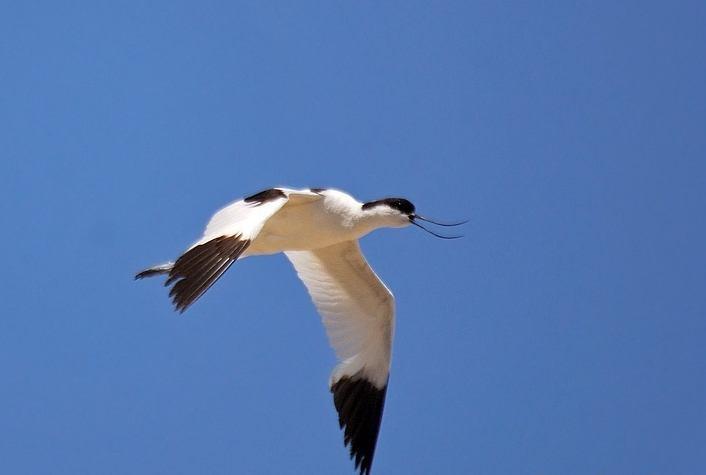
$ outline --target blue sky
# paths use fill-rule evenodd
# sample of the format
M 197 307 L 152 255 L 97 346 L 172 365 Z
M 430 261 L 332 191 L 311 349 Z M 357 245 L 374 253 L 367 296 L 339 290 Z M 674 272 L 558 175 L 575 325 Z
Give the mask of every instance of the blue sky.
M 338 187 L 365 201 L 395 194 L 411 199 L 420 211 L 440 219 L 470 218 L 463 241 L 441 242 L 415 229 L 377 231 L 361 243 L 369 261 L 396 294 L 398 316 L 392 375 L 373 473 L 546 474 L 700 473 L 706 465 L 706 291 L 706 134 L 706 3 L 696 2 L 194 2 L 13 2 L 0 16 L 0 150 L 0 211 L 3 215 L 0 338 L 0 470 L 15 474 L 198 474 L 352 473 L 326 382 L 335 359 L 307 294 L 283 256 L 244 260 L 182 317 L 171 310 L 165 289 L 156 281 L 132 282 L 135 270 L 176 256 L 197 237 L 212 212 L 231 200 L 276 185 Z

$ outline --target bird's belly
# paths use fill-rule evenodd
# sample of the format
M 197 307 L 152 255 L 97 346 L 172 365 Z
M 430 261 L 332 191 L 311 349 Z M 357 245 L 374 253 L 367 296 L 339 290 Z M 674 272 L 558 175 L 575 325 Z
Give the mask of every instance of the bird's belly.
M 308 238 L 305 236 L 284 236 L 269 233 L 259 235 L 250 246 L 247 253 L 248 255 L 267 254 L 272 254 L 285 251 L 310 250 L 325 247 L 336 243 L 342 241 L 341 239 L 322 239 L 319 237 L 312 236 Z
M 284 251 L 311 250 L 328 246 L 355 238 L 350 227 L 337 216 L 324 213 L 312 213 L 309 207 L 302 206 L 290 210 L 284 209 L 267 222 L 256 238 L 251 244 L 248 250 L 247 255 L 264 254 L 271 254 Z

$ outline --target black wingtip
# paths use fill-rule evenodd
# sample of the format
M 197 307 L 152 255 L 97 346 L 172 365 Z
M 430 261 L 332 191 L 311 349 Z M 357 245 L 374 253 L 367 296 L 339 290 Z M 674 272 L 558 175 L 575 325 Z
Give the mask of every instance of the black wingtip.
M 167 273 L 169 274 L 164 286 L 172 286 L 169 293 L 176 311 L 180 313 L 184 312 L 219 279 L 238 257 L 243 253 L 250 243 L 249 239 L 242 239 L 242 235 L 221 236 L 194 247 L 181 255 Z
M 359 470 L 360 475 L 369 475 L 373 460 L 383 412 L 387 385 L 380 389 L 364 378 L 344 377 L 331 386 L 331 390 L 339 417 L 339 425 L 344 431 L 344 444 L 350 447 L 350 458 L 355 462 L 355 468 Z

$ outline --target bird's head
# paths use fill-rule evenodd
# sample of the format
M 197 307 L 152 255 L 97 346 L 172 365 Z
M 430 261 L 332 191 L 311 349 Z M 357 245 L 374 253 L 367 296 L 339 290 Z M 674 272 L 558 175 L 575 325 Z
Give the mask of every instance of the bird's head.
M 462 236 L 446 236 L 439 234 L 424 227 L 416 221 L 420 220 L 442 226 L 455 226 L 466 223 L 466 221 L 455 223 L 441 223 L 422 216 L 416 213 L 415 206 L 408 200 L 404 198 L 386 198 L 378 200 L 364 203 L 362 206 L 362 211 L 370 216 L 374 216 L 384 223 L 384 227 L 405 227 L 412 224 L 439 238 L 448 239 L 454 239 Z
M 415 207 L 411 202 L 403 198 L 385 198 L 378 200 L 369 202 L 362 204 L 362 209 L 365 214 L 369 216 L 374 216 L 384 223 L 388 227 L 404 227 L 410 225 L 415 213 Z

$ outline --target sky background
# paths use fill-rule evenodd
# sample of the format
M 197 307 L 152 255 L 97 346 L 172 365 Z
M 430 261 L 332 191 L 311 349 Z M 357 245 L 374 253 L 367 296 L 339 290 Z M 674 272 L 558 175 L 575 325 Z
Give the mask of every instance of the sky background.
M 134 271 L 175 257 L 198 237 L 212 212 L 232 200 L 276 185 L 340 188 L 363 200 L 403 195 L 436 219 L 469 219 L 463 241 L 438 241 L 416 229 L 378 231 L 361 241 L 368 260 L 397 296 L 397 327 L 388 397 L 373 470 L 378 474 L 697 474 L 706 468 L 706 8 L 704 2 L 134 2 L 7 2 L 0 17 L 0 194 L 2 269 L 0 276 L 0 472 L 16 474 L 353 474 L 326 382 L 335 360 L 310 299 L 283 255 L 241 261 L 183 316 L 175 313 L 159 280 L 133 282 Z

